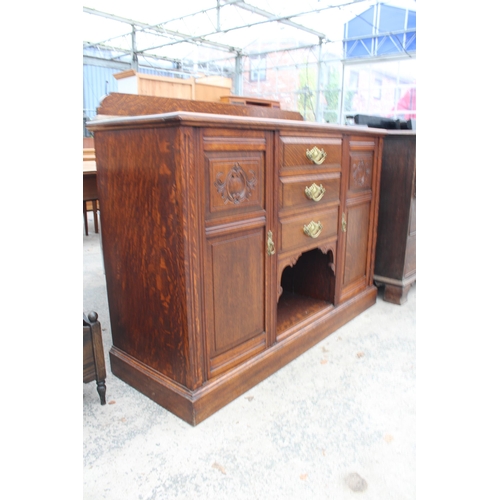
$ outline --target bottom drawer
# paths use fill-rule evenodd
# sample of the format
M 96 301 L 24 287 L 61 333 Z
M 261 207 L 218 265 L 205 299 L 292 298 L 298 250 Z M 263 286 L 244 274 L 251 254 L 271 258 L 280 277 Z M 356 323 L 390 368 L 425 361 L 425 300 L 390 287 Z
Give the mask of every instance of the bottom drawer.
M 316 247 L 324 240 L 337 236 L 338 220 L 338 207 L 324 211 L 306 212 L 298 216 L 288 218 L 280 220 L 281 229 L 280 250 L 283 252 L 299 248 L 307 249 Z

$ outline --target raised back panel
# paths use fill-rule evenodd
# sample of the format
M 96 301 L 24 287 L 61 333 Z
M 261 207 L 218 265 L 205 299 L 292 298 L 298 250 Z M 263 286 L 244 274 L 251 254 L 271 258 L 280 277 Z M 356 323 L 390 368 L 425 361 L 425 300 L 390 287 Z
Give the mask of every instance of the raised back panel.
M 102 102 L 97 111 L 99 115 L 125 116 L 131 116 L 155 114 L 175 112 L 192 112 L 239 116 L 246 116 L 285 119 L 302 121 L 303 117 L 297 112 L 259 106 L 234 105 L 216 102 L 212 102 L 196 101 L 188 99 L 169 98 L 144 95 L 139 95 L 120 93 L 110 93 Z

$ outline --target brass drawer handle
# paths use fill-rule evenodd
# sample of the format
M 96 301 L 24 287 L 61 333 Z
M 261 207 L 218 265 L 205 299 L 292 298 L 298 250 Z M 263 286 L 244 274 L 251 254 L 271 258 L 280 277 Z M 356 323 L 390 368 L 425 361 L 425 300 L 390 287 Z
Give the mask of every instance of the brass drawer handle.
M 317 202 L 321 200 L 326 191 L 322 184 L 319 186 L 314 183 L 310 186 L 305 188 L 305 194 L 309 199 L 314 201 Z
M 323 227 L 320 221 L 316 222 L 312 221 L 311 222 L 303 227 L 303 231 L 305 235 L 310 237 L 313 238 L 317 238 L 320 234 Z
M 268 231 L 267 246 L 267 252 L 269 256 L 274 255 L 275 253 L 275 246 L 273 240 L 273 236 L 272 231 Z
M 310 150 L 306 150 L 306 157 L 310 160 L 314 162 L 315 164 L 319 165 L 323 163 L 327 155 L 327 153 L 323 150 L 325 149 L 319 149 L 315 146 L 314 148 Z

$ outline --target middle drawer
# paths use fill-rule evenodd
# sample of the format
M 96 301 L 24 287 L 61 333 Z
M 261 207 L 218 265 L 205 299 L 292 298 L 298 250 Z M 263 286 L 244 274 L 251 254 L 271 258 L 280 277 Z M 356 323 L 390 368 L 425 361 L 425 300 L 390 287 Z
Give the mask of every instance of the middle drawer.
M 280 209 L 289 210 L 293 209 L 314 208 L 319 207 L 328 203 L 338 203 L 340 198 L 340 171 L 335 173 L 323 174 L 314 176 L 310 175 L 298 176 L 288 176 L 280 178 L 280 184 L 279 203 Z

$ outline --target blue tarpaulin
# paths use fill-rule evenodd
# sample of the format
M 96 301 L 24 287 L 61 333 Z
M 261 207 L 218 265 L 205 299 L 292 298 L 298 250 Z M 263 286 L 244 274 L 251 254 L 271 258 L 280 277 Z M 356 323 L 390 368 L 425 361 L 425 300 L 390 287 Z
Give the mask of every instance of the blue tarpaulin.
M 379 3 L 365 11 L 344 25 L 344 59 L 370 58 L 402 54 L 416 51 L 416 12 L 391 6 L 386 4 Z

